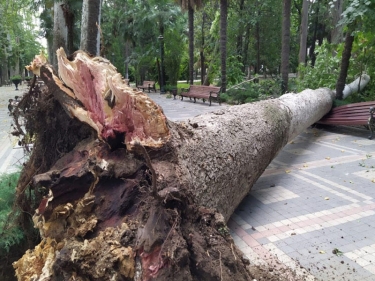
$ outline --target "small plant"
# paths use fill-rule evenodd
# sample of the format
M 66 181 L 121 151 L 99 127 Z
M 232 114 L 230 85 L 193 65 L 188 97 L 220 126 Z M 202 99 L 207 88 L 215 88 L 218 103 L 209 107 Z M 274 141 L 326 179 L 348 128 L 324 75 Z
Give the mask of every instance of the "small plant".
M 171 99 L 172 98 L 172 94 L 168 91 L 166 95 L 167 100 L 168 99 Z
M 229 229 L 225 226 L 223 226 L 218 229 L 218 230 L 221 235 L 224 236 L 224 237 L 229 235 L 230 234 Z
M 337 256 L 342 256 L 343 255 L 343 251 L 342 253 L 338 248 L 333 248 L 335 249 L 331 252 Z
M 17 91 L 18 89 L 18 84 L 20 84 L 22 80 L 22 77 L 20 75 L 17 75 L 10 77 L 10 80 L 15 84 L 16 88 Z
M 14 75 L 16 76 L 11 76 L 10 79 L 12 82 L 17 81 L 21 81 L 22 79 L 23 78 L 19 75 Z

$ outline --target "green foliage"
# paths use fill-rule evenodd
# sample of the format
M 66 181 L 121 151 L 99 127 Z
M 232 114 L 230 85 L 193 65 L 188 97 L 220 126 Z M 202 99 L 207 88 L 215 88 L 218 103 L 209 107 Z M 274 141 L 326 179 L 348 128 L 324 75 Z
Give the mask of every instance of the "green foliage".
M 374 16 L 375 6 L 375 1 L 373 0 L 351 0 L 353 1 L 349 1 L 348 5 L 345 10 L 342 14 L 342 18 L 340 22 L 340 24 L 348 25 L 353 24 L 358 20 L 363 20 L 363 17 L 369 17 L 373 22 L 375 19 L 375 14 Z
M 316 89 L 320 87 L 327 87 L 333 89 L 335 88 L 336 83 L 340 67 L 341 58 L 342 44 L 339 48 L 339 54 L 335 55 L 333 54 L 336 52 L 332 45 L 330 45 L 325 39 L 322 45 L 316 47 L 317 58 L 314 67 L 308 64 L 308 66 L 300 65 L 298 70 L 299 76 L 297 80 L 297 91 L 301 91 L 308 88 L 312 89 Z
M 19 75 L 15 75 L 15 76 L 10 77 L 10 79 L 12 82 L 17 81 L 21 81 L 22 79 L 23 78 Z
M 230 86 L 235 85 L 243 81 L 243 77 L 244 75 L 242 70 L 243 66 L 242 62 L 239 60 L 242 59 L 238 56 L 229 56 L 227 59 L 227 85 Z
M 0 253 L 5 253 L 9 251 L 10 247 L 19 243 L 23 240 L 24 236 L 21 228 L 17 225 L 15 220 L 15 216 L 10 216 L 15 198 L 15 191 L 17 182 L 19 177 L 19 173 L 14 173 L 10 174 L 4 174 L 0 176 Z
M 281 93 L 281 81 L 278 79 L 272 79 L 263 81 L 259 83 L 249 82 L 240 84 L 240 85 L 228 89 L 226 94 L 221 94 L 220 96 L 223 102 L 226 102 L 230 104 L 241 104 L 248 103 L 275 97 L 279 96 Z

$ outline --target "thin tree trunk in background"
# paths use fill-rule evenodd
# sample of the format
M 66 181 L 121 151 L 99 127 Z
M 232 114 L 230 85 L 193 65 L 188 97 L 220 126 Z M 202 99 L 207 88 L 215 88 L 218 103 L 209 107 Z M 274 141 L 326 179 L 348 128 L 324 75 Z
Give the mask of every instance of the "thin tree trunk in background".
M 214 63 L 212 62 L 212 58 L 208 67 L 206 73 L 205 79 L 203 85 L 209 86 L 211 83 L 213 78 L 211 73 L 213 72 Z M 213 58 L 218 56 L 220 51 L 220 44 L 216 40 L 214 47 L 212 56 Z
M 238 29 L 238 32 L 236 40 L 236 52 L 239 62 L 241 63 L 243 62 L 244 52 L 243 54 L 244 48 L 243 49 L 244 39 L 244 35 L 246 27 L 247 26 L 241 25 L 240 25 Z M 239 17 L 242 18 L 243 16 L 244 4 L 244 0 L 241 0 L 239 6 Z M 246 64 L 243 63 L 242 71 L 245 72 L 245 67 Z
M 343 91 L 345 87 L 347 75 L 349 67 L 352 48 L 354 40 L 354 36 L 352 34 L 352 30 L 350 27 L 346 34 L 345 41 L 344 49 L 342 55 L 340 70 L 339 76 L 336 85 L 336 98 L 339 99 L 343 99 Z
M 247 75 L 248 79 L 249 79 L 251 75 L 249 59 L 248 58 L 249 43 L 250 39 L 250 25 L 247 24 L 245 31 L 245 35 L 243 47 L 243 65 L 248 67 L 247 71 L 248 71 Z
M 299 64 L 301 64 L 305 65 L 306 63 L 307 45 L 308 25 L 308 18 L 309 0 L 303 0 L 302 13 L 301 23 L 300 28 L 300 40 L 299 59 Z
M 342 25 L 338 25 L 339 20 L 340 20 L 343 9 L 343 0 L 337 0 L 332 2 L 334 6 L 335 7 L 331 8 L 332 18 L 332 24 L 333 28 L 331 32 L 331 43 L 334 44 L 338 44 L 342 42 L 343 36 L 343 27 Z
M 205 43 L 205 34 L 204 29 L 206 17 L 206 14 L 203 10 L 202 14 L 202 18 L 201 37 L 201 45 L 200 52 L 201 70 L 201 85 L 205 84 L 204 83 L 206 72 L 205 57 L 204 53 Z
M 255 30 L 256 48 L 256 61 L 255 74 L 259 74 L 261 65 L 260 58 L 260 26 L 259 21 L 257 21 L 256 24 Z M 260 14 L 259 10 L 257 11 L 258 15 L 258 19 Z
M 290 24 L 291 4 L 291 0 L 283 0 L 283 10 L 282 33 L 282 41 L 281 62 L 281 66 L 282 88 L 282 93 L 284 93 L 288 90 L 288 86 L 289 64 L 290 42 Z
M 316 59 L 315 51 L 317 36 L 318 27 L 319 23 L 319 11 L 320 13 L 319 5 L 317 5 L 316 11 L 314 17 L 315 15 L 314 28 L 313 37 L 311 42 L 312 42 L 309 50 L 309 54 L 311 61 L 311 66 L 314 67 Z
M 65 20 L 67 28 L 67 52 L 68 54 L 72 54 L 75 50 L 74 49 L 74 14 L 69 5 L 67 4 L 61 6 L 61 7 L 63 10 Z
M 100 34 L 99 30 L 101 13 L 101 0 L 83 0 L 82 11 L 81 36 L 80 49 L 86 51 L 92 55 L 96 56 L 100 54 Z
M 193 85 L 194 79 L 194 9 L 189 3 L 188 10 L 188 14 L 189 34 L 189 80 L 189 84 L 192 85 Z
M 53 35 L 52 52 L 52 64 L 55 69 L 58 70 L 56 52 L 57 49 L 61 47 L 67 50 L 67 41 L 68 31 L 64 15 L 63 6 L 67 5 L 66 4 L 66 1 L 59 1 L 61 2 L 56 2 L 55 1 L 53 11 L 54 9 L 54 24 L 53 31 L 54 37 Z
M 226 64 L 226 60 L 227 52 L 226 48 L 227 42 L 227 11 L 228 5 L 227 0 L 220 0 L 220 41 L 221 63 L 221 90 L 224 94 L 226 91 L 227 83 Z

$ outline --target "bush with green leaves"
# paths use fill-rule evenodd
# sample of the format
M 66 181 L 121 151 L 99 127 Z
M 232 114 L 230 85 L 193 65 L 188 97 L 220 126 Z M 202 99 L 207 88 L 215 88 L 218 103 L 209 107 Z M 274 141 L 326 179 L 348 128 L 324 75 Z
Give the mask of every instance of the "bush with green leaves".
M 253 102 L 270 98 L 278 97 L 281 92 L 281 83 L 279 79 L 267 79 L 269 80 L 264 80 L 257 83 L 252 82 L 254 81 L 245 82 L 247 83 L 242 83 L 227 90 L 227 93 L 220 96 L 222 101 L 231 104 L 241 104 Z
M 299 76 L 297 80 L 297 91 L 299 92 L 305 89 L 316 89 L 322 87 L 327 87 L 331 89 L 335 89 L 336 82 L 339 75 L 340 67 L 340 61 L 342 49 L 342 43 L 336 51 L 333 45 L 330 45 L 325 39 L 321 46 L 317 46 L 316 49 L 317 56 L 316 57 L 315 66 L 313 67 L 309 64 L 305 65 L 300 65 L 298 70 Z M 338 50 L 338 54 L 334 55 Z
M 14 214 L 10 217 L 15 199 L 15 191 L 17 182 L 19 177 L 19 173 L 13 173 L 11 174 L 4 174 L 0 176 L 0 253 L 5 253 L 9 251 L 10 247 L 19 243 L 23 240 L 24 236 L 22 231 L 20 227 L 18 227 L 16 221 L 12 220 L 16 217 Z
M 10 80 L 13 82 L 16 81 L 22 81 L 22 77 L 19 75 L 15 75 L 11 77 L 10 76 Z

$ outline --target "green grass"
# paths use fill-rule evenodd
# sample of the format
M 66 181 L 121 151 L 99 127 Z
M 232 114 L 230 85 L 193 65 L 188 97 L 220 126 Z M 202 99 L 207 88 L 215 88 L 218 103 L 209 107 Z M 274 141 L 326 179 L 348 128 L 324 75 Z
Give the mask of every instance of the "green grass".
M 177 87 L 178 89 L 185 88 L 183 89 L 187 89 L 191 86 L 189 85 L 191 84 L 187 83 L 178 82 Z M 194 82 L 194 85 L 201 85 L 201 83 L 199 82 Z

